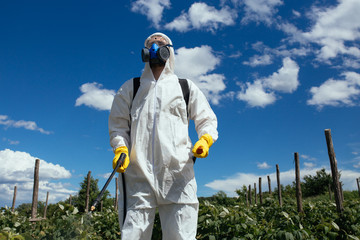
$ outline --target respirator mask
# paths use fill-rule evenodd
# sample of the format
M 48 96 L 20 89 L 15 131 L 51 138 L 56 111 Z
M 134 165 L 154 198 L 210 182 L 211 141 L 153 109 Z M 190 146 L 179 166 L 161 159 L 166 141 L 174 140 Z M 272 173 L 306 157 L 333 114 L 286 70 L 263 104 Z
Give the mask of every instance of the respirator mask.
M 170 57 L 170 51 L 168 47 L 172 47 L 172 45 L 166 44 L 168 45 L 158 46 L 162 44 L 157 43 L 153 43 L 150 48 L 143 48 L 141 53 L 143 62 L 149 62 L 153 64 L 165 64 L 166 60 Z

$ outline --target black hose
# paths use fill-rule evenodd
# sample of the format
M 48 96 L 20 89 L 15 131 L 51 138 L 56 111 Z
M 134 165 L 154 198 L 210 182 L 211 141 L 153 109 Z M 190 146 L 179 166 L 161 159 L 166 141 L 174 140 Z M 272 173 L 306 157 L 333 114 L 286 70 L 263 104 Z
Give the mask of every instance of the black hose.
M 124 210 L 123 219 L 123 225 L 125 222 L 127 209 L 125 208 L 127 208 L 127 204 L 126 189 L 125 178 L 125 174 L 123 173 L 121 173 L 122 178 L 123 192 L 123 198 L 124 208 L 123 212 Z

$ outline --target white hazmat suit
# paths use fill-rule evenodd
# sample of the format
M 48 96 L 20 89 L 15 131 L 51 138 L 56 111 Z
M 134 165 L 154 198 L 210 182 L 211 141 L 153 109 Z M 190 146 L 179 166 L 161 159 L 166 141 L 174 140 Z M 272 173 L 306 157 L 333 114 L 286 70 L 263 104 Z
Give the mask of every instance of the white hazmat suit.
M 118 91 L 113 102 L 109 119 L 110 143 L 114 150 L 119 147 L 125 146 L 129 149 L 130 163 L 125 173 L 126 196 L 124 196 L 121 177 L 119 177 L 120 194 L 119 203 L 119 217 L 122 239 L 130 240 L 151 239 L 153 224 L 156 208 L 158 208 L 160 217 L 164 240 L 184 239 L 188 240 L 195 239 L 197 227 L 198 210 L 197 187 L 193 169 L 192 146 L 188 133 L 189 119 L 194 120 L 196 130 L 199 138 L 205 134 L 210 134 L 215 142 L 218 136 L 217 127 L 217 119 L 203 93 L 192 81 L 188 80 L 190 94 L 187 114 L 187 108 L 178 78 L 174 73 L 174 50 L 170 46 L 170 56 L 158 80 L 154 78 L 149 63 L 145 63 L 145 68 L 140 79 L 140 86 L 133 100 L 133 80 L 131 79 L 125 82 Z M 150 36 L 145 43 L 154 35 L 162 36 L 172 45 L 171 40 L 165 35 L 161 33 L 155 33 Z M 126 211 L 126 218 L 123 224 L 123 212 Z M 124 197 L 126 197 L 126 209 L 124 209 Z

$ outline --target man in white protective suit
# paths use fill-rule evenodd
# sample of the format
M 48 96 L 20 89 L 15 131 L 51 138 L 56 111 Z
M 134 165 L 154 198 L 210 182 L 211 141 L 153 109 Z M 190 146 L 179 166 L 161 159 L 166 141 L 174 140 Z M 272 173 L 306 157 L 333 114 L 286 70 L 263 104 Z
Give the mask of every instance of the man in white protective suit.
M 145 47 L 142 51 L 142 58 L 145 63 L 145 67 L 140 79 L 140 85 L 137 89 L 134 83 L 135 79 L 131 79 L 125 82 L 118 91 L 113 102 L 109 118 L 109 125 L 110 143 L 114 150 L 115 156 L 113 163 L 114 168 L 122 152 L 128 154 L 119 170 L 122 175 L 119 179 L 120 192 L 119 203 L 119 217 L 121 232 L 122 240 L 146 240 L 151 238 L 156 209 L 158 209 L 162 228 L 162 240 L 191 240 L 196 238 L 198 214 L 197 186 L 194 174 L 194 157 L 204 158 L 208 156 L 209 148 L 218 137 L 217 126 L 217 119 L 206 98 L 199 88 L 191 80 L 186 80 L 188 93 L 188 105 L 184 97 L 184 93 L 178 77 L 174 74 L 175 58 L 171 40 L 163 33 L 154 33 L 145 40 Z M 188 128 L 190 118 L 194 121 L 199 139 L 193 147 L 189 137 Z

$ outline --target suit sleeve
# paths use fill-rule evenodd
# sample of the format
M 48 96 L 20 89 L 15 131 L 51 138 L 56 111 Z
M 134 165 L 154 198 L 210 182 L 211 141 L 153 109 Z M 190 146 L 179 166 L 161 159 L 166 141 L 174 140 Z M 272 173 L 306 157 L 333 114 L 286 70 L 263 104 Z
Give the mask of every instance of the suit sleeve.
M 212 136 L 214 143 L 218 139 L 217 122 L 217 118 L 215 114 L 211 108 L 204 94 L 192 81 L 188 80 L 190 94 L 189 97 L 189 104 L 188 108 L 190 119 L 194 120 L 195 126 L 196 131 L 199 139 L 203 134 L 209 134 Z
M 118 91 L 114 98 L 111 109 L 108 122 L 110 139 L 110 144 L 114 150 L 119 147 L 124 146 L 130 147 L 130 141 L 131 119 L 130 115 L 132 98 L 133 91 L 132 80 L 128 80 L 128 81 L 124 83 Z

